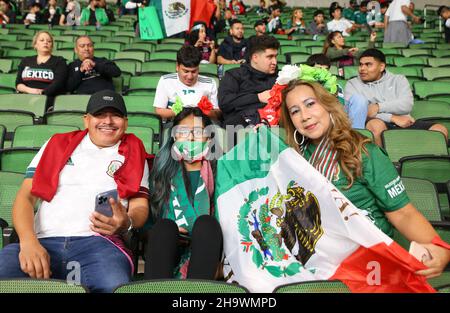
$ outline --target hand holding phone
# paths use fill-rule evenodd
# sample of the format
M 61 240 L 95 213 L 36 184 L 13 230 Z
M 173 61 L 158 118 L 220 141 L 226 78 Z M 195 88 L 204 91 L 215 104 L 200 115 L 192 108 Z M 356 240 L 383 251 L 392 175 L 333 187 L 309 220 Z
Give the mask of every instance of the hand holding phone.
M 424 247 L 418 243 L 414 241 L 412 241 L 410 245 L 409 253 L 412 255 L 418 260 L 423 263 L 425 261 L 431 260 L 433 258 L 432 257 L 429 251 Z
M 116 189 L 113 190 L 111 190 L 104 192 L 103 192 L 97 195 L 95 201 L 95 211 L 100 213 L 110 218 L 113 214 L 111 206 L 108 199 L 113 198 L 117 203 L 118 199 L 118 194 Z

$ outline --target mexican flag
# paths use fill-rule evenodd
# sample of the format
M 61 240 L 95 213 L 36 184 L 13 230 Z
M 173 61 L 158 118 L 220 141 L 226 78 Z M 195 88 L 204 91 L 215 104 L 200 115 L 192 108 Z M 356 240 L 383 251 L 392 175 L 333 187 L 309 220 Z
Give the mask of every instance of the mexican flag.
M 415 271 L 426 267 L 373 224 L 362 210 L 358 209 L 304 159 L 294 149 L 290 148 L 269 130 L 263 126 L 257 133 L 252 134 L 219 159 L 217 167 L 216 188 L 216 213 L 223 231 L 225 262 L 224 274 L 253 292 L 272 292 L 277 286 L 297 282 L 316 280 L 339 280 L 345 283 L 352 292 L 435 292 L 424 277 L 415 275 Z
M 195 21 L 204 21 L 208 26 L 211 17 L 215 9 L 215 6 L 213 2 L 209 0 L 155 0 L 151 2 L 155 7 L 158 13 L 160 24 L 167 37 L 177 34 L 184 31 L 188 31 Z

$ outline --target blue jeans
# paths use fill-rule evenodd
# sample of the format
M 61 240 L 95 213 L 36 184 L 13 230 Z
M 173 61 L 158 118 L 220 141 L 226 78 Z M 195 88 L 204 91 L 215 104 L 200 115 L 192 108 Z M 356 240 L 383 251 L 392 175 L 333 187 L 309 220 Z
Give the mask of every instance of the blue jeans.
M 127 258 L 120 250 L 107 240 L 99 236 L 91 236 L 87 237 L 55 237 L 39 239 L 40 243 L 47 251 L 50 257 L 51 269 L 51 278 L 66 280 L 73 283 L 80 283 L 86 287 L 92 292 L 111 292 L 120 285 L 130 282 L 131 278 L 131 266 Z M 4 249 L 0 250 L 0 278 L 18 278 L 29 277 L 27 273 L 22 272 L 18 256 L 20 251 L 20 245 L 15 243 L 6 246 Z
M 355 94 L 350 97 L 349 101 L 345 105 L 345 109 L 352 123 L 352 127 L 359 129 L 364 129 L 367 117 L 369 101 L 363 96 L 359 94 Z

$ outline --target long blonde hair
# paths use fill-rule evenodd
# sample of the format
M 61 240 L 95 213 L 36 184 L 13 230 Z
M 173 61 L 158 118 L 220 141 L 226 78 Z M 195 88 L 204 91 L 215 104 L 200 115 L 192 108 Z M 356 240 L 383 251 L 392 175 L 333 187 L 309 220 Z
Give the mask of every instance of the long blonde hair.
M 347 189 L 351 187 L 356 177 L 362 177 L 362 152 L 368 153 L 365 145 L 371 141 L 371 140 L 352 129 L 350 121 L 342 106 L 336 97 L 328 92 L 323 86 L 316 82 L 312 82 L 297 80 L 290 83 L 287 88 L 283 90 L 282 95 L 281 124 L 286 130 L 286 143 L 301 153 L 300 146 L 295 142 L 294 133 L 296 129 L 291 119 L 286 102 L 286 96 L 298 86 L 307 86 L 312 89 L 318 101 L 322 106 L 332 117 L 332 125 L 328 133 L 328 137 L 331 149 L 337 151 L 337 160 L 342 170 L 348 181 Z

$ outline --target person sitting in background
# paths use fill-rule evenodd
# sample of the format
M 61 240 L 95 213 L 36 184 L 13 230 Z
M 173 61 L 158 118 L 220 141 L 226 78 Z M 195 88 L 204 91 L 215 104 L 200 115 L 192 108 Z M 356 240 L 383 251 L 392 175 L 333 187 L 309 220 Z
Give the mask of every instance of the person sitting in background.
M 321 10 L 316 10 L 313 16 L 313 20 L 309 25 L 306 32 L 311 35 L 326 35 L 328 32 L 327 24 L 325 23 L 324 12 Z
M 25 178 L 13 204 L 13 219 L 20 243 L 13 243 L 0 250 L 0 278 L 20 278 L 57 279 L 86 286 L 91 292 L 112 292 L 120 285 L 131 281 L 133 270 L 130 251 L 126 248 L 123 237 L 134 227 L 138 228 L 143 226 L 148 216 L 148 179 L 149 167 L 146 160 L 151 156 L 146 154 L 143 142 L 132 134 L 125 134 L 128 124 L 126 107 L 123 98 L 117 93 L 107 90 L 92 95 L 88 102 L 84 119 L 85 130 L 54 135 L 39 151 L 28 166 Z M 117 197 L 109 196 L 103 213 L 95 210 L 101 194 L 109 191 L 118 193 Z M 34 208 L 38 202 L 38 208 L 35 215 Z
M 197 107 L 189 107 L 182 110 L 173 120 L 173 125 L 169 130 L 169 138 L 163 146 L 156 157 L 150 179 L 152 224 L 154 224 L 148 232 L 148 239 L 145 251 L 145 279 L 157 279 L 180 278 L 214 280 L 217 269 L 220 262 L 222 245 L 222 233 L 219 223 L 214 217 L 214 190 L 215 160 L 208 160 L 208 152 L 211 146 L 211 130 L 206 128 L 212 126 L 211 120 Z
M 197 105 L 199 101 L 204 96 L 209 100 L 212 106 L 208 116 L 213 119 L 219 120 L 220 112 L 217 101 L 217 87 L 215 82 L 212 78 L 199 75 L 199 71 L 201 59 L 201 53 L 197 48 L 187 45 L 183 45 L 177 53 L 176 73 L 163 75 L 158 82 L 153 105 L 157 114 L 163 119 L 170 120 L 175 117 L 179 109 L 178 103 L 183 102 L 184 105 Z
M 120 68 L 112 61 L 108 60 L 105 58 L 98 58 L 94 56 L 94 44 L 89 36 L 84 35 L 77 38 L 74 49 L 78 59 L 69 64 L 68 68 L 67 91 L 77 94 L 92 94 L 99 90 L 110 90 L 114 91 L 114 87 L 112 79 L 114 77 L 118 77 L 122 74 Z
M 287 23 L 286 28 L 286 34 L 289 35 L 293 35 L 304 34 L 306 31 L 306 25 L 304 20 L 303 19 L 303 12 L 301 9 L 297 8 L 298 9 L 294 9 L 292 13 L 291 18 Z
M 103 25 L 107 25 L 109 22 L 108 18 L 104 9 L 99 7 L 99 0 L 89 0 L 89 5 L 85 8 L 82 10 L 80 24 L 85 26 L 88 25 L 96 26 L 98 28 Z
M 352 102 L 349 107 L 353 110 L 362 112 L 365 110 L 367 113 L 361 117 L 363 126 L 367 118 L 366 128 L 373 133 L 376 145 L 382 146 L 381 134 L 384 130 L 391 129 L 401 128 L 434 130 L 443 133 L 446 139 L 448 138 L 448 132 L 445 126 L 440 124 L 435 124 L 431 122 L 417 122 L 410 115 L 414 101 L 413 95 L 407 79 L 404 75 L 393 74 L 386 70 L 386 61 L 385 56 L 379 49 L 368 49 L 361 54 L 359 58 L 359 76 L 351 79 L 347 83 L 345 89 L 345 96 L 346 102 Z M 354 95 L 358 95 L 357 99 Z
M 235 19 L 231 21 L 230 26 L 229 36 L 225 38 L 219 47 L 217 62 L 219 64 L 241 64 L 245 62 L 245 57 L 247 46 L 247 41 L 244 37 L 244 29 L 243 25 L 241 21 Z
M 327 23 L 327 27 L 329 32 L 332 32 L 337 31 L 341 32 L 343 36 L 350 36 L 351 33 L 357 29 L 356 25 L 350 21 L 345 18 L 342 17 L 342 9 L 337 2 L 333 5 L 331 5 L 329 10 L 330 16 L 332 19 L 331 21 Z
M 450 8 L 446 6 L 442 6 L 437 10 L 438 14 L 443 20 L 444 29 L 445 37 L 445 41 L 448 43 L 450 43 Z
M 108 18 L 109 23 L 114 22 L 115 20 L 114 12 L 110 9 L 107 6 L 106 0 L 99 0 L 99 8 L 103 8 L 105 11 Z
M 264 21 L 262 20 L 257 20 L 254 25 L 255 33 L 256 36 L 260 36 L 265 34 L 266 32 L 266 25 Z
M 57 56 L 53 56 L 52 53 L 54 43 L 52 35 L 46 31 L 38 31 L 33 38 L 32 46 L 36 51 L 38 55 L 23 58 L 18 67 L 16 82 L 16 90 L 21 93 L 41 95 L 46 95 L 49 97 L 53 97 L 64 92 L 65 85 L 67 74 L 67 66 L 64 58 Z
M 3 26 L 11 22 L 11 20 L 9 16 L 8 15 L 10 11 L 9 3 L 4 0 L 0 0 L 0 27 L 5 27 Z
M 63 14 L 61 15 L 59 25 L 62 26 L 70 26 L 74 27 L 80 25 L 81 13 L 81 9 L 80 5 L 77 1 L 73 0 L 69 0 L 71 1 L 68 1 L 65 9 Z
M 219 34 L 217 33 L 229 32 L 231 28 L 231 23 L 233 19 L 233 16 L 231 11 L 229 8 L 225 8 L 223 15 L 224 16 L 213 23 L 214 33 Z
M 268 13 L 268 9 L 266 7 L 266 1 L 264 0 L 260 0 L 260 3 L 257 9 L 256 8 L 256 13 L 259 15 L 264 15 Z
M 345 39 L 340 31 L 334 31 L 329 33 L 324 44 L 323 53 L 330 59 L 332 63 L 340 68 L 346 66 L 350 66 L 355 64 L 355 60 L 358 61 L 360 53 L 359 48 L 355 47 L 349 47 L 345 45 Z M 369 39 L 368 48 L 374 47 L 376 38 L 376 32 L 372 32 Z
M 266 105 L 270 96 L 270 91 L 274 84 L 277 77 L 277 57 L 280 44 L 277 39 L 272 36 L 263 35 L 261 36 L 253 36 L 249 44 L 248 62 L 243 64 L 238 68 L 234 68 L 227 71 L 221 81 L 219 87 L 219 106 L 223 113 L 225 125 L 243 125 L 241 126 L 255 125 L 260 122 L 258 110 Z
M 57 4 L 56 0 L 49 0 L 46 8 L 44 11 L 43 15 L 43 19 L 44 23 L 45 21 L 50 25 L 54 26 L 59 24 L 62 12 L 62 10 Z
M 42 6 L 38 3 L 33 3 L 29 8 L 29 12 L 25 17 L 24 21 L 23 22 L 26 27 L 29 27 L 29 25 L 34 24 L 41 24 L 44 22 L 42 13 L 41 12 Z
M 280 18 L 281 12 L 281 7 L 277 5 L 273 5 L 275 6 L 271 6 L 271 12 L 267 26 L 267 28 L 269 33 L 278 34 L 284 34 L 284 31 L 283 26 Z
M 372 27 L 373 28 L 378 28 L 376 29 L 384 28 L 384 16 L 386 12 L 388 7 L 388 3 L 383 3 L 381 4 L 380 5 L 380 12 L 376 12 L 375 7 L 370 8 L 368 11 L 367 15 L 367 19 L 368 25 Z
M 187 43 L 197 48 L 200 52 L 202 56 L 201 63 L 208 63 L 212 64 L 216 63 L 216 53 L 215 42 L 208 37 L 206 31 L 206 24 L 203 22 L 195 22 L 188 36 Z
M 352 20 L 353 16 L 356 11 L 357 7 L 357 1 L 355 0 L 350 0 L 349 3 L 349 5 L 342 10 L 342 14 L 344 18 L 348 20 Z
M 360 2 L 359 10 L 355 11 L 351 19 L 351 20 L 355 22 L 356 27 L 361 28 L 367 27 L 367 6 L 368 2 L 369 1 L 365 0 Z

